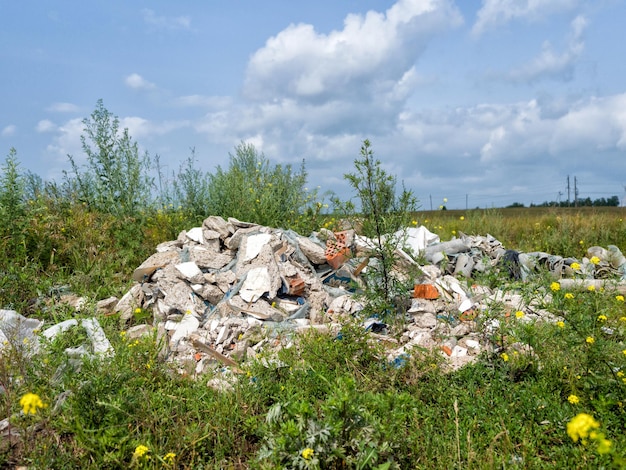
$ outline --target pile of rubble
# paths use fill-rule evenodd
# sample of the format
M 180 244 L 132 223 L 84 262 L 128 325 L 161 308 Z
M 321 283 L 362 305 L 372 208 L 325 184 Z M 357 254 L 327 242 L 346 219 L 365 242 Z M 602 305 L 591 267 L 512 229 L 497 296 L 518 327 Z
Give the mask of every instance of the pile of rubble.
M 306 238 L 292 231 L 265 227 L 237 220 L 211 216 L 201 226 L 182 232 L 177 239 L 158 245 L 155 253 L 134 271 L 135 284 L 114 307 L 126 325 L 138 314 L 149 314 L 150 322 L 129 327 L 127 337 L 132 338 L 157 330 L 164 343 L 163 356 L 189 373 L 199 373 L 218 364 L 237 368 L 237 364 L 265 350 L 274 350 L 290 345 L 294 333 L 312 328 L 337 334 L 346 318 L 353 317 L 363 308 L 354 292 L 364 285 L 361 276 L 375 260 L 370 260 L 372 241 L 347 230 L 336 233 L 324 229 Z M 412 292 L 407 292 L 406 327 L 397 340 L 388 335 L 388 327 L 377 318 L 366 319 L 362 325 L 388 346 L 388 359 L 396 362 L 415 346 L 441 350 L 453 369 L 466 364 L 486 348 L 494 348 L 484 332 L 498 327 L 496 320 L 478 329 L 477 316 L 497 303 L 508 312 L 524 311 L 526 320 L 550 316 L 535 305 L 526 305 L 520 296 L 466 282 L 476 273 L 496 268 L 506 269 L 512 279 L 523 279 L 540 267 L 548 267 L 558 280 L 577 272 L 582 282 L 605 282 L 596 278 L 600 273 L 625 276 L 626 260 L 616 247 L 590 247 L 589 257 L 581 261 L 539 253 L 523 253 L 507 250 L 492 236 L 461 236 L 445 243 L 424 227 L 412 227 L 404 231 L 404 249 L 397 251 L 398 263 L 419 268 L 422 275 Z

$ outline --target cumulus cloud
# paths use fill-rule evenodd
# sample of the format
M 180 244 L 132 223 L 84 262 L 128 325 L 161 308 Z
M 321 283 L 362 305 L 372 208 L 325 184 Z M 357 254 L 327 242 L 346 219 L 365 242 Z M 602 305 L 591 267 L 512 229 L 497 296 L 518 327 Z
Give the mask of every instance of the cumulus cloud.
M 129 87 L 133 89 L 140 90 L 146 90 L 155 89 L 156 85 L 150 82 L 145 79 L 140 75 L 136 73 L 133 73 L 125 78 L 125 84 Z
M 0 133 L 1 137 L 6 137 L 13 136 L 17 131 L 17 126 L 12 124 L 4 127 Z
M 479 35 L 492 28 L 505 24 L 511 20 L 520 19 L 535 20 L 554 13 L 571 10 L 579 4 L 581 0 L 483 0 L 483 5 L 477 14 L 477 19 L 472 28 L 472 34 Z
M 52 121 L 45 119 L 44 120 L 40 120 L 37 124 L 36 129 L 37 132 L 41 133 L 50 132 L 56 130 L 56 126 Z
M 80 137 L 83 131 L 84 126 L 81 118 L 74 118 L 58 126 L 55 130 L 55 134 L 52 140 L 45 150 L 58 162 L 66 161 L 68 154 L 77 157 L 77 161 L 81 161 L 82 147 Z
M 191 28 L 191 17 L 183 15 L 174 17 L 170 16 L 158 15 L 151 9 L 142 9 L 141 12 L 144 22 L 151 26 L 159 29 L 172 30 L 176 30 L 180 29 L 187 30 Z
M 385 96 L 389 99 L 403 100 L 410 93 L 413 74 L 405 75 L 410 71 L 432 37 L 445 30 L 462 23 L 462 16 L 449 0 L 427 0 L 419 2 L 408 0 L 400 0 L 384 13 L 369 11 L 365 15 L 351 14 L 345 18 L 343 29 L 325 34 L 317 32 L 313 26 L 308 24 L 294 24 L 267 40 L 266 44 L 252 56 L 248 65 L 244 89 L 246 98 L 257 101 L 289 99 L 316 104 L 338 99 L 344 100 L 357 98 L 368 100 L 375 96 Z
M 67 113 L 75 113 L 80 112 L 80 108 L 76 105 L 71 103 L 63 102 L 56 102 L 49 106 L 46 111 L 50 112 Z

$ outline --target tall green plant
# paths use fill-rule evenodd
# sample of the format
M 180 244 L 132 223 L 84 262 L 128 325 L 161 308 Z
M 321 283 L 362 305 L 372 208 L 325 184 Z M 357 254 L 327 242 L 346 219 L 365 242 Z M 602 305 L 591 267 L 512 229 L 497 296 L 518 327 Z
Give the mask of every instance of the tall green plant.
M 2 246 L 8 246 L 15 256 L 17 251 L 24 251 L 20 248 L 23 244 L 24 236 L 23 231 L 25 220 L 26 211 L 25 198 L 25 184 L 23 176 L 20 172 L 16 149 L 11 148 L 5 160 L 0 177 L 0 239 L 5 242 Z
M 3 221 L 8 221 L 23 215 L 24 211 L 24 180 L 19 171 L 19 162 L 17 156 L 16 148 L 11 148 L 2 168 L 2 173 L 0 176 L 0 213 Z
M 80 167 L 72 155 L 68 155 L 72 169 L 71 176 L 66 173 L 66 184 L 74 189 L 78 198 L 96 210 L 117 215 L 135 215 L 150 204 L 153 181 L 149 175 L 150 161 L 147 152 L 140 156 L 138 145 L 131 137 L 127 128 L 120 130 L 119 118 L 107 110 L 100 99 L 90 117 L 83 120 L 84 128 L 81 137 L 82 148 L 86 156 L 86 164 Z
M 215 173 L 209 177 L 208 206 L 212 214 L 235 218 L 275 227 L 293 227 L 306 208 L 310 206 L 316 197 L 316 191 L 310 191 L 305 187 L 307 176 L 303 162 L 299 171 L 294 171 L 290 165 L 272 165 L 263 153 L 259 153 L 251 143 L 240 143 L 235 150 L 235 154 L 230 154 L 230 164 L 227 170 L 218 166 Z
M 181 164 L 177 174 L 172 183 L 173 196 L 172 199 L 174 204 L 181 207 L 191 215 L 205 217 L 211 214 L 208 203 L 209 199 L 209 175 L 196 167 L 196 161 L 195 148 L 192 148 L 190 156 Z
M 418 207 L 416 198 L 411 191 L 403 187 L 400 194 L 396 195 L 396 178 L 390 175 L 383 169 L 379 160 L 375 159 L 369 140 L 364 140 L 359 157 L 354 162 L 356 172 L 344 174 L 345 178 L 353 188 L 360 203 L 360 212 L 353 201 L 342 202 L 335 198 L 335 205 L 353 221 L 355 226 L 361 226 L 362 234 L 371 239 L 370 264 L 365 274 L 367 282 L 366 298 L 367 302 L 366 311 L 385 315 L 397 309 L 397 297 L 405 292 L 408 279 L 395 269 L 398 262 L 397 250 L 402 247 L 406 240 L 406 229 L 411 221 L 411 215 Z

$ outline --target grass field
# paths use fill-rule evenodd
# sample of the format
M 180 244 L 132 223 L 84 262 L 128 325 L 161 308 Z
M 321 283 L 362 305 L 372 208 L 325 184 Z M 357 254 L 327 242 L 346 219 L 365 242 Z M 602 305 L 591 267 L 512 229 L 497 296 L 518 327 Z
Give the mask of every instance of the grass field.
M 159 359 L 155 337 L 126 342 L 115 317 L 101 317 L 101 322 L 117 353 L 114 358 L 85 360 L 79 369 L 67 366 L 66 346 L 77 342 L 76 333 L 64 335 L 46 346 L 46 353 L 27 358 L 18 347 L 4 348 L 0 368 L 0 418 L 7 417 L 13 438 L 3 437 L 0 447 L 0 466 L 10 468 L 19 464 L 31 468 L 442 468 L 623 468 L 626 451 L 626 377 L 626 309 L 623 297 L 609 289 L 601 292 L 573 292 L 573 300 L 556 293 L 545 308 L 565 319 L 563 324 L 508 322 L 502 334 L 532 347 L 532 357 L 484 353 L 478 362 L 450 374 L 442 369 L 440 355 L 416 351 L 403 368 L 389 368 L 380 358 L 385 356 L 356 323 L 344 325 L 342 342 L 328 335 L 311 333 L 298 338 L 296 347 L 282 350 L 274 363 L 246 363 L 231 392 L 219 392 L 206 386 L 209 377 L 196 380 L 174 374 Z M 197 224 L 177 211 L 161 212 L 143 220 L 118 220 L 74 206 L 58 209 L 43 204 L 22 234 L 23 246 L 39 250 L 38 256 L 11 256 L 5 237 L 0 304 L 4 308 L 13 307 L 30 316 L 55 322 L 84 315 L 62 306 L 32 301 L 47 299 L 50 287 L 64 285 L 94 302 L 109 295 L 121 295 L 131 285 L 130 273 L 161 241 L 173 239 L 184 224 Z M 517 209 L 417 212 L 415 219 L 446 240 L 460 233 L 494 235 L 508 248 L 582 257 L 589 246 L 613 244 L 626 249 L 624 209 Z M 512 284 L 500 279 L 500 287 L 532 297 L 549 289 L 550 278 L 540 275 L 527 282 Z M 485 315 L 498 317 L 496 310 Z

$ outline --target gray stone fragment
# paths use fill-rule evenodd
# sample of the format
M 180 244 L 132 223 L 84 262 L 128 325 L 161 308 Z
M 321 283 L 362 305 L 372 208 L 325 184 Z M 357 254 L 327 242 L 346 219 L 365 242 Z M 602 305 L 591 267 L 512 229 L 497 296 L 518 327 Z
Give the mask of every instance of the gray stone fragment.
M 413 315 L 414 323 L 416 327 L 420 328 L 429 329 L 434 328 L 437 324 L 437 319 L 435 313 L 424 312 L 422 313 L 418 313 Z
M 202 246 L 194 246 L 189 248 L 190 261 L 194 261 L 200 269 L 220 269 L 224 267 L 233 260 L 233 256 L 228 252 L 218 252 L 212 251 Z
M 146 282 L 150 280 L 150 278 L 157 269 L 165 267 L 171 264 L 178 263 L 180 260 L 179 251 L 164 251 L 162 252 L 158 252 L 152 255 L 137 268 L 135 270 L 133 274 L 133 279 L 137 282 Z
M 135 308 L 139 307 L 143 304 L 144 295 L 140 284 L 135 284 L 120 300 L 115 307 L 115 311 L 120 313 L 120 318 L 124 323 L 132 318 Z
M 325 250 L 325 246 L 322 246 L 309 238 L 299 236 L 297 239 L 299 247 L 302 252 L 312 264 L 321 265 L 326 263 Z
M 233 225 L 225 221 L 222 217 L 218 216 L 210 216 L 203 221 L 203 227 L 204 227 L 210 230 L 213 230 L 219 233 L 221 238 L 224 239 L 228 237 L 234 233 L 234 229 Z

